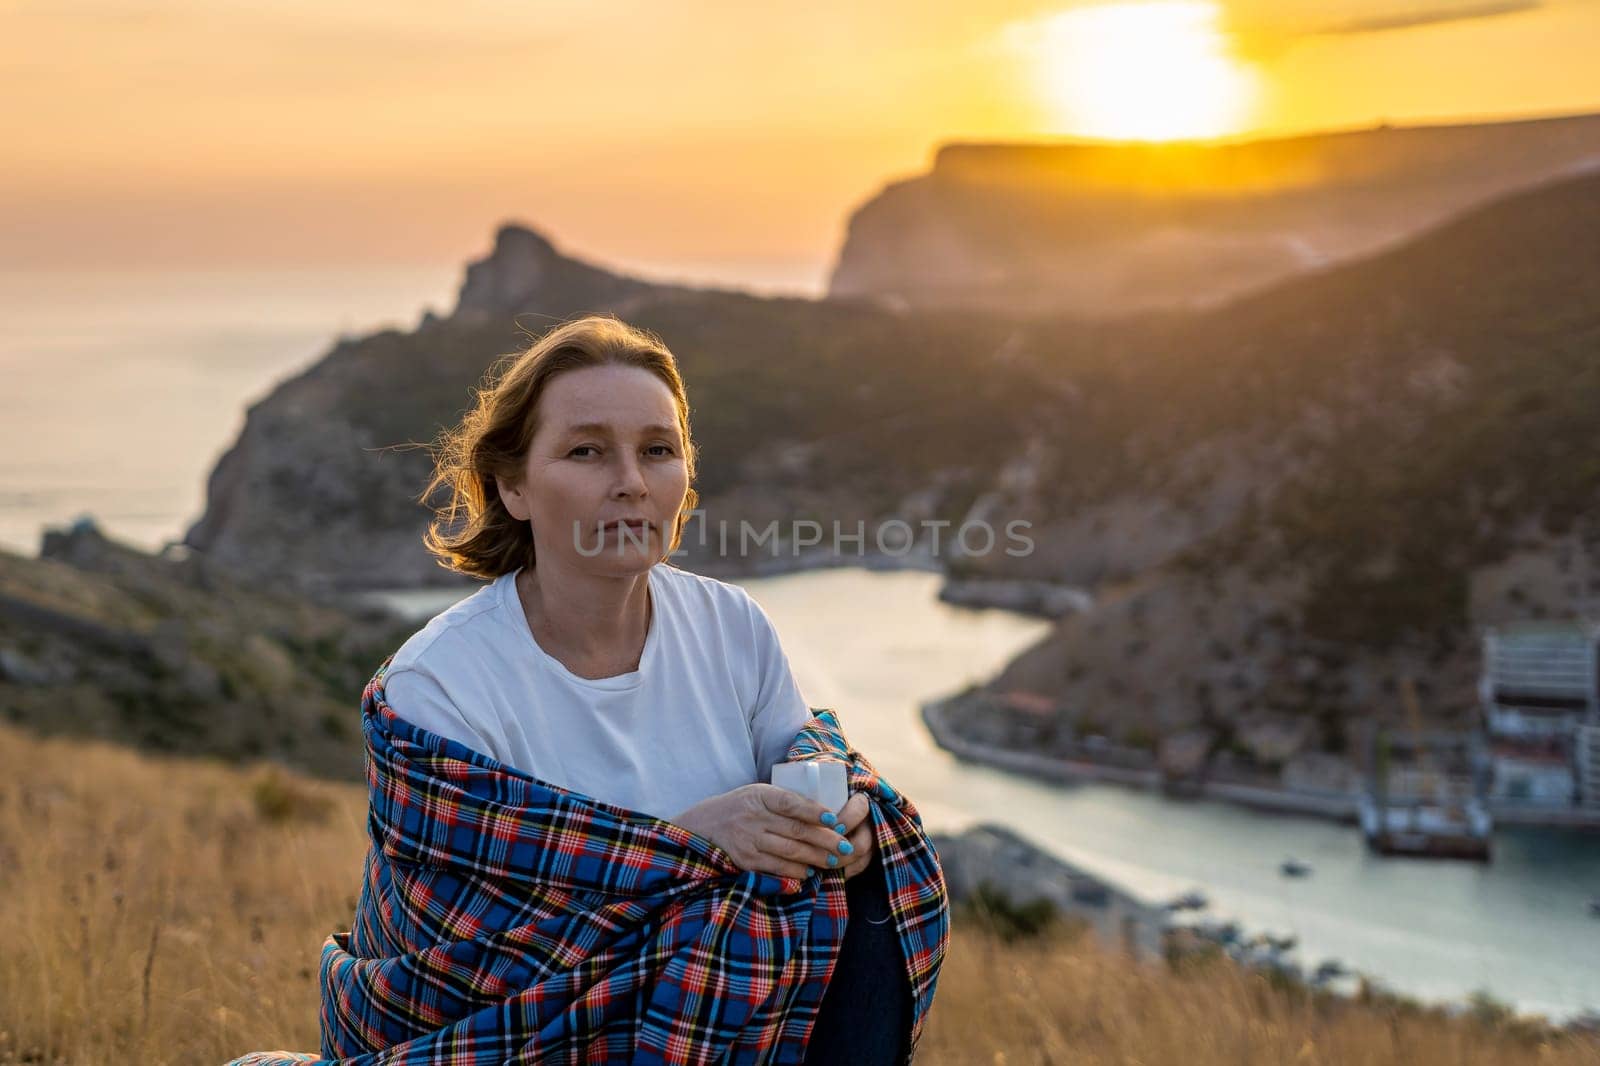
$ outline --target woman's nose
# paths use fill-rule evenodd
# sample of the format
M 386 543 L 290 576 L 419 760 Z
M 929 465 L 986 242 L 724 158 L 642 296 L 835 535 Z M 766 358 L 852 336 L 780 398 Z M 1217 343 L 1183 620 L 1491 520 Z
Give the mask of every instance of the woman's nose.
M 645 490 L 646 486 L 641 467 L 637 459 L 633 457 L 623 457 L 620 461 L 620 468 L 617 475 L 617 492 L 628 494 L 642 494 Z

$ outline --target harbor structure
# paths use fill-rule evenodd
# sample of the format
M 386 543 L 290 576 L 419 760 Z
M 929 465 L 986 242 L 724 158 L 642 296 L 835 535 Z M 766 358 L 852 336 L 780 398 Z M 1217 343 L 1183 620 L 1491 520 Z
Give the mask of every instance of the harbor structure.
M 1493 628 L 1485 631 L 1479 693 L 1492 766 L 1490 797 L 1497 810 L 1579 810 L 1600 813 L 1600 623 L 1580 620 L 1522 622 Z
M 1371 728 L 1368 738 L 1368 782 L 1359 803 L 1358 819 L 1368 846 L 1377 853 L 1489 860 L 1493 823 L 1486 795 L 1490 778 L 1490 764 L 1481 730 L 1423 731 L 1413 680 L 1407 676 L 1401 684 L 1408 729 Z

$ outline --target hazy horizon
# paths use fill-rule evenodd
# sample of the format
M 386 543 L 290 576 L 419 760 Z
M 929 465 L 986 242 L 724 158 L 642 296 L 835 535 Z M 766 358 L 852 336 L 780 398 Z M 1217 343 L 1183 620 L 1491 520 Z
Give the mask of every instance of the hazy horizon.
M 0 7 L 0 92 L 28 103 L 0 116 L 11 160 L 0 180 L 0 269 L 164 269 L 349 264 L 457 265 L 487 252 L 496 225 L 517 220 L 541 230 L 569 255 L 648 276 L 816 293 L 841 245 L 848 214 L 889 182 L 923 172 L 940 143 L 1068 139 L 1245 139 L 1339 129 L 1517 119 L 1600 111 L 1600 68 L 1586 60 L 1600 30 L 1596 0 L 1406 3 L 1237 0 L 956 7 L 820 5 L 800 11 L 618 3 L 521 6 L 470 0 L 444 10 L 363 3 L 328 9 L 298 0 L 261 11 L 238 0 L 68 1 Z

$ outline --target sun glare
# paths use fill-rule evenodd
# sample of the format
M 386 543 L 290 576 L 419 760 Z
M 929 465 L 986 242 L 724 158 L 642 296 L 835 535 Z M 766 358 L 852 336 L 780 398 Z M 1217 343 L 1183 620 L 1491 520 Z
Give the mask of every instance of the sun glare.
M 1013 38 L 1035 56 L 1042 85 L 1064 132 L 1107 138 L 1153 141 L 1220 136 L 1240 129 L 1255 98 L 1255 72 L 1232 57 L 1230 37 L 1219 26 L 1221 15 L 1217 4 L 1200 0 L 1163 0 L 1149 3 L 1119 2 L 1066 10 L 1017 28 Z

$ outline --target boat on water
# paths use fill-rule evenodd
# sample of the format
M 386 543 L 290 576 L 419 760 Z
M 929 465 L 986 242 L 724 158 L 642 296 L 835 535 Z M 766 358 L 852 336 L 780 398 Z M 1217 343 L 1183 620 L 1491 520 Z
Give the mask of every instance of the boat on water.
M 1367 748 L 1368 779 L 1358 803 L 1358 818 L 1367 846 L 1377 854 L 1489 860 L 1493 824 L 1488 805 L 1486 759 L 1482 729 L 1426 730 L 1414 679 L 1408 675 L 1400 680 L 1406 729 L 1373 728 L 1368 731 Z
M 1363 796 L 1359 808 L 1359 819 L 1365 839 L 1371 849 L 1380 854 L 1489 860 L 1492 820 L 1485 804 L 1477 800 L 1454 804 L 1406 803 L 1382 804 L 1372 796 Z
M 1311 868 L 1308 864 L 1291 857 L 1285 859 L 1280 865 L 1279 869 L 1281 874 L 1288 877 L 1303 877 L 1310 874 Z

